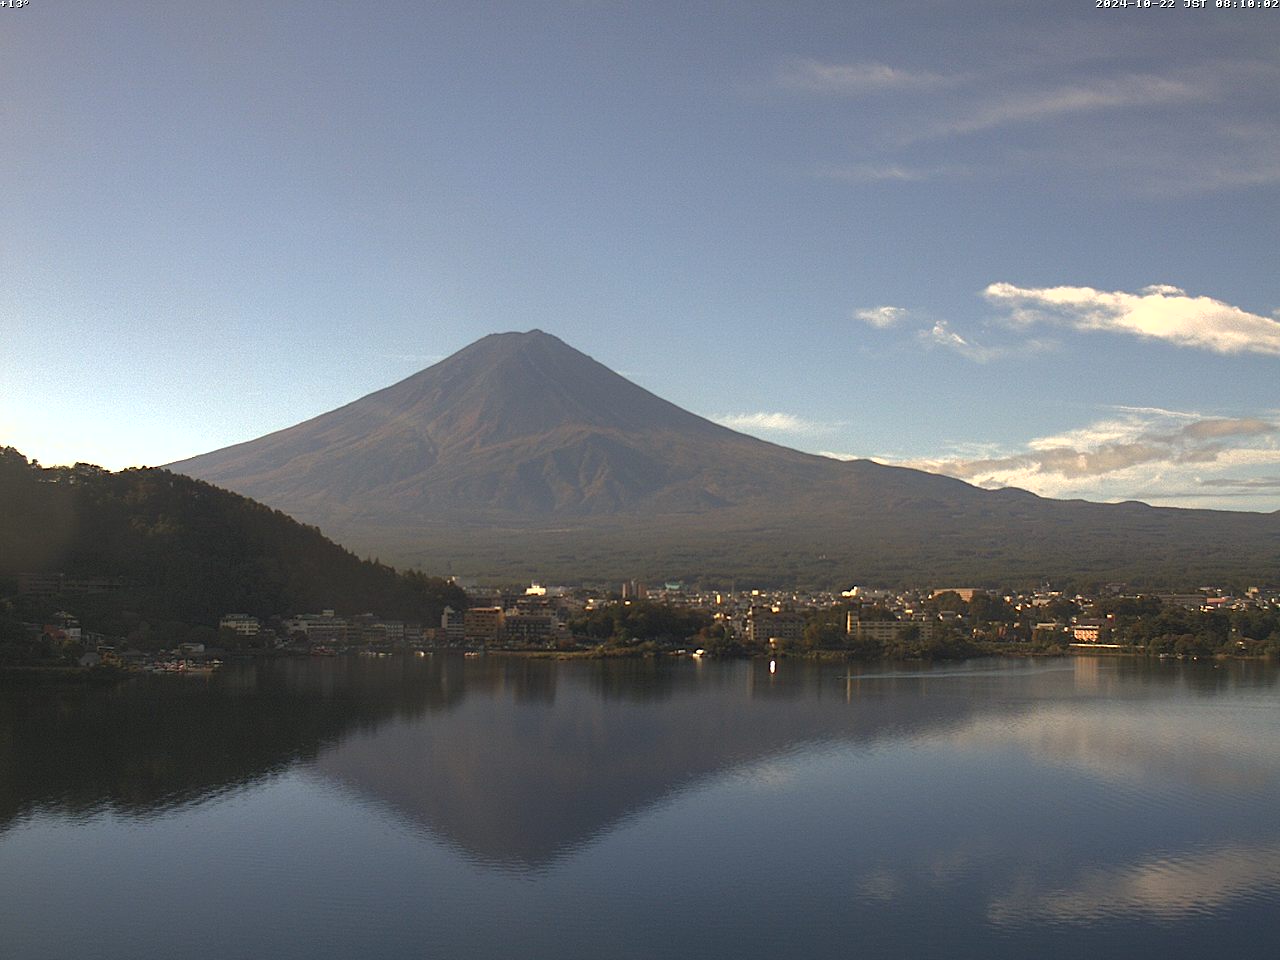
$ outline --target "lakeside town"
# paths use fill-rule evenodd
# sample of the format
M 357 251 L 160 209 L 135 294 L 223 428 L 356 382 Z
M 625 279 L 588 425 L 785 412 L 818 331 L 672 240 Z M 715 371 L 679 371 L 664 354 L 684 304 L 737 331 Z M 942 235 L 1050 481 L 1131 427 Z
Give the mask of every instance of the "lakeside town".
M 1254 587 L 1238 592 L 1207 586 L 1183 592 L 1136 593 L 1117 582 L 1091 596 L 1044 587 L 1028 592 L 1004 593 L 959 585 L 900 591 L 854 586 L 842 591 L 768 590 L 701 590 L 676 581 L 649 586 L 637 580 L 591 587 L 548 586 L 536 582 L 522 588 L 499 589 L 464 583 L 466 608 L 445 607 L 438 622 L 420 623 L 332 609 L 265 617 L 230 610 L 215 623 L 175 630 L 172 638 L 151 627 L 123 637 L 97 632 L 65 601 L 92 597 L 122 587 L 120 579 L 77 580 L 59 575 L 19 576 L 17 593 L 30 601 L 55 600 L 69 607 L 22 625 L 22 635 L 5 643 L 3 662 L 206 675 L 230 657 L 380 655 L 441 650 L 571 656 L 684 655 L 696 656 L 813 655 L 869 659 L 949 659 L 975 655 L 1090 652 L 1185 658 L 1280 656 L 1280 590 Z

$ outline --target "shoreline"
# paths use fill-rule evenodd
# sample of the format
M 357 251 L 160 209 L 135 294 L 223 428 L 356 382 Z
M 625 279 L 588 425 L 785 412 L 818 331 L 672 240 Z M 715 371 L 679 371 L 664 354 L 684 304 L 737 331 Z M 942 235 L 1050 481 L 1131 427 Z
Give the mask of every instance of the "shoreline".
M 1200 662 L 1274 662 L 1275 656 L 1216 654 L 1204 657 L 1147 653 L 1138 649 L 1096 648 L 1075 645 L 1065 650 L 974 649 L 957 656 L 914 657 L 862 656 L 855 651 L 830 650 L 757 652 L 718 655 L 709 652 L 698 658 L 688 652 L 599 648 L 573 650 L 515 649 L 468 650 L 443 648 L 388 652 L 390 657 L 412 657 L 424 654 L 561 661 L 580 660 L 643 660 L 666 659 L 725 660 L 791 660 L 836 663 L 870 664 L 900 662 L 925 663 L 946 663 L 994 657 L 1017 659 L 1046 659 L 1084 656 L 1185 663 Z M 107 665 L 85 667 L 56 664 L 0 664 L 0 686 L 16 686 L 61 683 L 76 685 L 108 685 L 154 674 L 149 671 Z M 308 654 L 275 654 L 269 659 L 314 659 Z M 248 655 L 227 658 L 242 662 L 258 660 L 259 656 Z M 358 651 L 338 654 L 337 658 L 361 656 Z M 213 671 L 195 671 L 192 676 L 207 676 Z

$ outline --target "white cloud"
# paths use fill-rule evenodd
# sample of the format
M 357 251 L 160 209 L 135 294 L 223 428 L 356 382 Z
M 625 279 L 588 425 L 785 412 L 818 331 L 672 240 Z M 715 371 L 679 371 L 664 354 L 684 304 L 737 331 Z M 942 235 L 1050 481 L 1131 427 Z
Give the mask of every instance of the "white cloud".
M 791 62 L 777 72 L 777 80 L 784 87 L 795 90 L 849 96 L 854 96 L 893 90 L 916 89 L 931 89 L 952 82 L 949 78 L 931 72 L 907 70 L 876 62 L 843 64 L 827 63 L 810 59 Z
M 1004 96 L 978 104 L 968 111 L 935 126 L 929 133 L 934 136 L 965 134 L 992 129 L 1015 123 L 1041 122 L 1068 114 L 1151 106 L 1167 103 L 1183 104 L 1204 98 L 1205 92 L 1193 84 L 1161 77 L 1140 75 L 1108 78 L 1091 83 L 1065 85 L 1050 89 Z
M 1280 356 L 1280 322 L 1211 298 L 1190 296 L 1178 288 L 1166 285 L 1148 286 L 1138 293 L 1108 292 L 1086 287 L 1021 288 L 1004 282 L 989 285 L 983 293 L 989 302 L 1008 310 L 1008 319 L 1017 325 L 1056 324 L 1081 330 L 1125 333 L 1226 354 L 1246 352 Z
M 731 429 L 747 432 L 759 432 L 801 434 L 811 434 L 827 432 L 834 426 L 805 419 L 789 413 L 781 412 L 756 412 L 752 413 L 728 414 L 711 418 L 716 422 Z
M 904 307 L 883 305 L 875 307 L 857 309 L 853 313 L 854 318 L 880 330 L 909 325 L 914 328 L 915 338 L 926 347 L 947 349 L 979 364 L 1013 355 L 1023 355 L 1055 349 L 1058 345 L 1052 341 L 1039 339 L 1025 339 L 1020 342 L 996 347 L 979 344 L 952 329 L 947 320 L 929 320 Z
M 813 175 L 819 178 L 854 183 L 903 182 L 916 182 L 941 175 L 946 172 L 939 168 L 922 168 L 890 163 L 852 163 L 850 164 L 819 164 L 813 168 Z
M 901 307 L 884 305 L 872 308 L 855 310 L 854 317 L 874 327 L 882 329 L 897 325 L 908 319 L 910 315 L 909 311 Z
M 972 345 L 962 337 L 950 330 L 946 322 L 941 320 L 936 322 L 926 335 L 931 341 L 942 346 L 946 346 L 964 351 L 970 349 Z
M 1019 487 L 1046 496 L 1112 500 L 1135 499 L 1162 501 L 1250 496 L 1262 499 L 1257 507 L 1270 510 L 1264 498 L 1273 491 L 1274 468 L 1280 466 L 1280 424 L 1275 413 L 1253 417 L 1218 417 L 1159 409 L 1119 408 L 1116 415 L 1063 433 L 1033 438 L 1018 449 L 975 456 L 956 455 L 922 459 L 880 458 L 887 462 L 953 476 L 986 488 Z M 1253 476 L 1238 475 L 1258 467 L 1269 468 L 1265 473 Z
M 938 319 L 930 329 L 918 332 L 919 339 L 927 345 L 949 349 L 969 359 L 982 363 L 1004 356 L 1006 351 L 996 348 L 982 346 L 972 342 L 952 330 L 946 321 Z
M 1118 405 L 1109 405 L 1109 409 L 1123 414 L 1150 415 L 1188 421 L 1199 419 L 1200 415 L 1195 413 L 1173 410 L 1166 408 L 1150 406 Z

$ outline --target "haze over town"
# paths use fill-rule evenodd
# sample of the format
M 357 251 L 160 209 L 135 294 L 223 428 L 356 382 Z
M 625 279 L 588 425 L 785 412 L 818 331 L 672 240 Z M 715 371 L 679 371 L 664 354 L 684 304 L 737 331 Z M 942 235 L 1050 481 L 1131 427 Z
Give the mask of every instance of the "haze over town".
M 1113 12 L 1080 5 L 930 2 L 901 6 L 788 5 L 386 4 L 328 10 L 292 2 L 158 12 L 153 4 L 68 2 L 2 11 L 0 57 L 7 85 L 0 140 L 11 179 L 0 197 L 0 327 L 8 373 L 0 382 L 0 438 L 49 464 L 91 459 L 111 468 L 174 461 L 289 426 L 405 377 L 492 331 L 544 328 L 677 405 L 749 433 L 810 452 L 922 467 L 986 486 L 1016 485 L 1049 496 L 1272 511 L 1280 507 L 1280 416 L 1274 386 L 1280 354 L 1274 220 L 1280 176 L 1274 10 Z

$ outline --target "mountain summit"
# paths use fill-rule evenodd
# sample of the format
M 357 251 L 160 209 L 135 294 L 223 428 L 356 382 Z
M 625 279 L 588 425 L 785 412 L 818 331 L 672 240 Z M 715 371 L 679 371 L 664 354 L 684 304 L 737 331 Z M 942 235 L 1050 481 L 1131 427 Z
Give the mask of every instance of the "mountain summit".
M 548 333 L 534 331 L 488 335 L 450 357 L 394 385 L 291 428 L 173 465 L 174 469 L 238 491 L 303 516 L 337 518 L 351 511 L 376 516 L 392 506 L 401 516 L 436 517 L 439 512 L 488 514 L 495 510 L 531 515 L 596 515 L 643 509 L 693 509 L 722 506 L 774 489 L 783 475 L 821 473 L 831 462 L 734 432 L 659 398 Z
M 844 462 L 803 453 L 738 433 L 677 407 L 624 378 L 550 334 L 534 331 L 491 335 L 396 384 L 288 429 L 171 465 L 171 469 L 235 490 L 317 525 L 355 549 L 442 572 L 515 576 L 749 576 L 767 580 L 903 582 L 933 577 L 1002 581 L 1082 576 L 1111 578 L 1147 576 L 1169 583 L 1235 574 L 1275 575 L 1280 567 L 1280 516 L 1045 500 L 1020 490 L 985 491 L 951 478 L 863 461 Z

